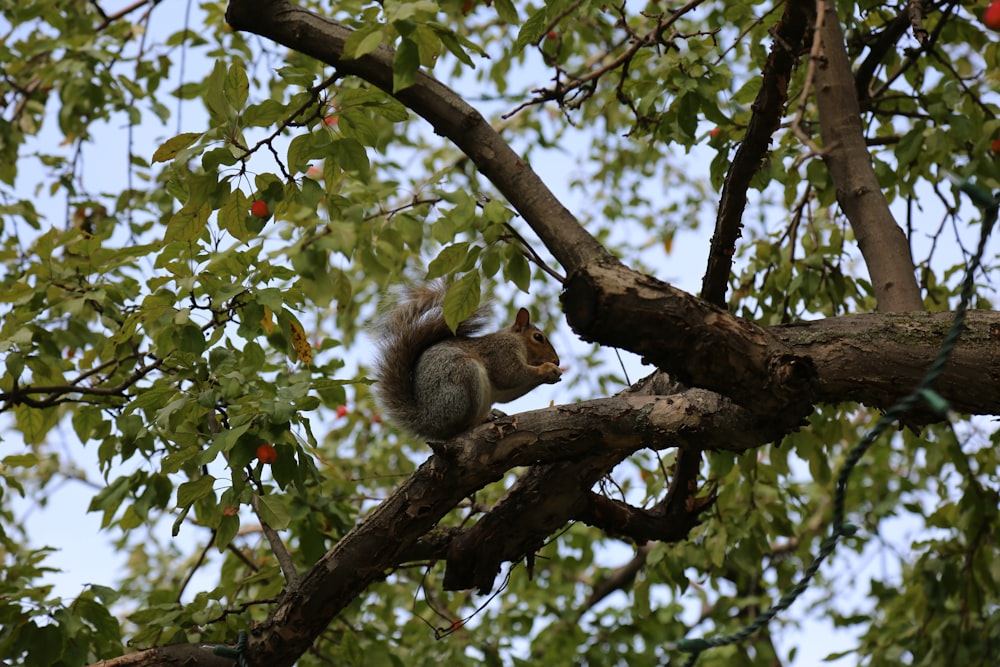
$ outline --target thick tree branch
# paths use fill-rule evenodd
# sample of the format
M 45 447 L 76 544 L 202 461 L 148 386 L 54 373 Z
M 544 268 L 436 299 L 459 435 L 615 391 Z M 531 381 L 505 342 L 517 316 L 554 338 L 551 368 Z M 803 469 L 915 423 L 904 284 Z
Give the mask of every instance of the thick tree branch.
M 681 540 L 697 523 L 698 515 L 708 501 L 690 501 L 681 505 L 671 502 L 669 493 L 666 501 L 647 512 L 589 493 L 592 486 L 624 459 L 623 451 L 595 447 L 586 455 L 546 465 L 536 465 L 519 478 L 501 499 L 476 524 L 455 537 L 449 547 L 444 587 L 453 590 L 474 587 L 483 592 L 489 592 L 503 563 L 531 557 L 549 536 L 574 518 L 599 526 L 616 525 L 615 535 L 626 535 L 640 542 L 652 539 Z M 656 404 L 649 404 L 650 409 L 664 410 L 661 425 L 668 427 L 644 442 L 641 447 L 657 450 L 666 447 L 678 447 L 681 451 L 723 448 L 732 451 L 743 451 L 769 441 L 769 435 L 755 428 L 749 414 L 716 393 L 690 388 L 682 393 L 658 398 Z M 602 430 L 604 437 L 619 438 L 614 432 L 622 427 L 611 412 Z M 617 399 L 627 406 L 645 399 L 628 395 Z M 560 408 L 569 412 L 596 402 L 589 402 Z M 578 416 L 584 422 L 591 418 L 589 407 Z M 668 518 L 676 522 L 675 526 L 664 526 Z
M 688 386 L 702 387 L 726 395 L 759 417 L 758 426 L 777 438 L 799 425 L 812 410 L 812 385 L 814 374 L 810 360 L 798 355 L 764 328 L 650 277 L 621 266 L 594 265 L 581 270 L 567 282 L 563 302 L 568 322 L 584 339 L 630 350 L 643 356 L 644 360 L 666 371 Z
M 913 390 L 923 377 L 936 355 L 943 339 L 952 324 L 954 312 L 882 314 L 861 314 L 774 327 L 767 330 L 787 344 L 796 355 L 809 358 L 817 371 L 815 389 L 817 402 L 830 403 L 854 401 L 886 409 L 902 396 Z M 1000 414 L 1000 313 L 992 311 L 968 311 L 961 338 L 935 388 L 958 412 L 976 414 Z
M 214 655 L 212 645 L 188 644 L 175 644 L 167 646 L 152 648 L 133 652 L 119 657 L 93 663 L 90 667 L 232 667 L 234 663 L 233 659 Z
M 251 642 L 251 662 L 279 667 L 289 665 L 308 648 L 333 617 L 373 583 L 382 579 L 412 551 L 416 543 L 448 512 L 474 491 L 501 478 L 512 467 L 584 461 L 593 457 L 610 467 L 641 447 L 665 448 L 695 441 L 739 451 L 760 443 L 739 419 L 731 419 L 731 403 L 708 392 L 696 392 L 687 397 L 619 397 L 525 413 L 479 427 L 442 445 L 428 460 L 362 522 L 352 529 L 294 585 L 285 592 L 267 620 L 255 629 L 256 642 Z
M 835 3 L 829 0 L 823 3 L 825 8 L 820 32 L 823 44 L 823 58 L 816 70 L 816 94 L 825 160 L 836 189 L 838 202 L 850 222 L 867 267 L 880 311 L 887 312 L 918 311 L 924 309 L 906 237 L 892 216 L 882 189 L 875 175 L 871 158 L 866 146 L 854 80 Z
M 779 127 L 787 99 L 789 80 L 801 49 L 806 31 L 815 12 L 815 0 L 787 0 L 782 18 L 774 30 L 775 40 L 763 70 L 761 87 L 752 106 L 753 111 L 746 133 L 735 154 L 724 183 L 714 233 L 711 240 L 707 269 L 703 281 L 701 297 L 714 304 L 724 306 L 736 242 L 742 228 L 742 218 L 747 202 L 747 192 L 752 178 L 758 171 L 767 155 L 772 135 Z

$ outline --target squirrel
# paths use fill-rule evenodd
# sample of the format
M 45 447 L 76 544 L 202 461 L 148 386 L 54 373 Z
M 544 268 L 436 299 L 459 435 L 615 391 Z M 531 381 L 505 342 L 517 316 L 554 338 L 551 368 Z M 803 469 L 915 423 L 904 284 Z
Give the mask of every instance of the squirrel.
M 376 396 L 389 418 L 400 428 L 433 441 L 446 440 L 486 420 L 493 404 L 512 401 L 542 384 L 559 382 L 562 374 L 557 354 L 545 335 L 531 323 L 528 310 L 521 308 L 511 326 L 480 336 L 489 314 L 489 307 L 483 304 L 453 332 L 444 321 L 443 304 L 447 286 L 441 281 L 407 288 L 393 306 L 375 322 L 374 330 L 378 351 L 374 366 Z

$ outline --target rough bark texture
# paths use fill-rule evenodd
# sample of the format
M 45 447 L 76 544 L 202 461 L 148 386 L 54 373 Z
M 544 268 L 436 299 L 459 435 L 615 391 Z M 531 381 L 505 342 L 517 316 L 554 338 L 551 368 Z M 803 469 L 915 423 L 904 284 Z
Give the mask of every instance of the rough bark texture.
M 861 314 L 775 327 L 767 330 L 788 345 L 796 354 L 809 358 L 816 370 L 815 401 L 825 403 L 855 401 L 884 409 L 915 388 L 938 353 L 940 345 L 952 324 L 954 313 Z M 969 311 L 960 341 L 934 388 L 950 402 L 953 409 L 961 413 L 990 414 L 997 411 L 1000 400 L 1000 313 L 992 311 Z
M 577 222 L 479 114 L 442 84 L 421 73 L 415 85 L 396 96 L 458 145 L 499 188 L 570 274 L 563 301 L 570 324 L 585 339 L 633 350 L 692 388 L 664 381 L 661 373 L 628 394 L 511 416 L 477 428 L 436 447 L 432 456 L 279 598 L 267 620 L 253 629 L 248 656 L 252 665 L 289 666 L 308 649 L 335 616 L 374 583 L 411 558 L 446 558 L 448 587 L 490 589 L 503 562 L 531 561 L 537 547 L 569 520 L 579 520 L 634 541 L 684 539 L 709 500 L 692 485 L 700 451 L 723 448 L 740 452 L 771 442 L 798 427 L 816 403 L 855 400 L 882 408 L 917 383 L 933 357 L 951 318 L 951 313 L 854 316 L 767 329 L 617 263 Z M 896 236 L 902 234 L 888 213 L 872 174 L 856 175 L 859 140 L 870 171 L 858 121 L 846 117 L 841 67 L 846 58 L 825 73 L 817 95 L 820 105 L 834 105 L 839 111 L 824 121 L 829 164 L 873 275 L 881 310 L 919 310 L 908 287 L 913 277 L 908 253 L 900 256 Z M 341 60 L 348 29 L 280 0 L 231 0 L 227 16 L 234 29 L 248 30 L 315 57 L 388 90 L 392 86 L 392 53 L 386 48 L 354 61 Z M 1000 313 L 972 313 L 962 343 L 937 387 L 956 409 L 979 413 L 1000 413 Z M 654 508 L 636 508 L 594 493 L 592 484 L 635 451 L 645 449 L 679 448 L 677 484 Z M 473 526 L 438 529 L 437 522 L 470 494 L 522 465 L 531 468 Z M 108 666 L 170 664 L 217 665 L 219 660 L 195 647 L 167 647 L 100 664 Z M 832 40 L 841 39 L 838 27 L 824 34 L 828 59 L 838 55 Z M 846 97 L 856 102 L 848 70 Z M 830 9 L 824 22 L 837 23 Z
M 829 0 L 825 5 L 821 29 L 823 56 L 816 71 L 816 94 L 825 160 L 837 192 L 838 201 L 850 223 L 867 267 L 880 311 L 888 312 L 922 311 L 923 305 L 906 237 L 889 210 L 887 201 L 876 177 L 864 137 L 854 78 L 848 58 L 835 3 Z
M 618 265 L 592 265 L 574 275 L 567 283 L 563 301 L 568 322 L 583 339 L 633 351 L 687 385 L 711 389 L 729 397 L 758 416 L 757 425 L 777 437 L 798 426 L 812 409 L 814 370 L 809 359 L 798 355 L 762 327 L 655 279 Z

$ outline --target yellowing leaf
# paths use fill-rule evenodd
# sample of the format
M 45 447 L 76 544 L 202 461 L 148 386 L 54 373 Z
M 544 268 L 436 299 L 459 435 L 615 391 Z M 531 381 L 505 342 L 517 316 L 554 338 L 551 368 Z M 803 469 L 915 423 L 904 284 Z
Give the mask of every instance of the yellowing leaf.
M 294 349 L 299 360 L 306 364 L 310 364 L 312 360 L 312 348 L 302 326 L 298 321 L 292 320 L 290 323 L 290 333 Z
M 669 233 L 664 236 L 663 242 L 663 246 L 666 254 L 671 255 L 674 238 L 673 233 Z
M 274 330 L 275 326 L 273 319 L 273 312 L 269 307 L 265 306 L 264 309 L 264 316 L 261 320 L 261 323 L 264 329 L 267 334 L 271 334 Z

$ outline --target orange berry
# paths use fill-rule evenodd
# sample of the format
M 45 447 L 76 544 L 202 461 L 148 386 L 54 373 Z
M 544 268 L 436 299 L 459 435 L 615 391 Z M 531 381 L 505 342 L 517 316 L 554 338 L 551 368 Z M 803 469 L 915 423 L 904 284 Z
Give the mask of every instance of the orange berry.
M 336 411 L 336 416 L 339 418 L 346 416 L 348 413 L 348 408 L 344 405 L 339 405 Z
M 994 0 L 986 9 L 983 16 L 983 21 L 986 26 L 994 30 L 1000 30 L 1000 0 Z
M 262 200 L 255 200 L 251 206 L 251 214 L 259 218 L 266 218 L 270 212 L 267 203 Z
M 257 447 L 257 457 L 263 464 L 272 464 L 276 459 L 276 449 L 272 444 L 264 443 Z

